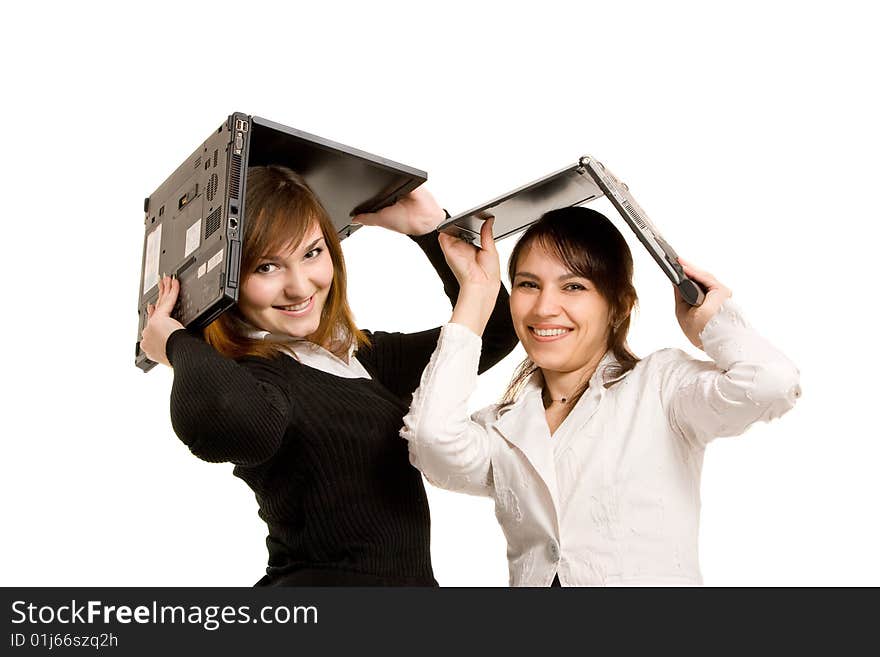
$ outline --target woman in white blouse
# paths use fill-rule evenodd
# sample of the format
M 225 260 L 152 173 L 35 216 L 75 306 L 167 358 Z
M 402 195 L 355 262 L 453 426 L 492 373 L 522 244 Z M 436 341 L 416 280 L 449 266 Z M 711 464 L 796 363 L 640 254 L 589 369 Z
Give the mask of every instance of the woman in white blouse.
M 700 504 L 700 478 L 704 449 L 714 437 L 739 435 L 753 422 L 774 419 L 792 408 L 800 393 L 798 371 L 788 359 L 753 330 L 730 298 L 730 291 L 709 274 L 682 262 L 685 272 L 708 290 L 703 305 L 691 308 L 676 294 L 676 315 L 686 337 L 713 360 L 702 362 L 677 349 L 663 349 L 639 360 L 625 345 L 631 314 L 637 298 L 632 283 L 632 257 L 624 238 L 604 215 L 578 206 L 547 213 L 521 237 L 509 261 L 513 325 L 528 355 L 501 401 L 468 417 L 467 403 L 476 384 L 481 338 L 500 283 L 499 263 L 488 224 L 483 226 L 483 251 L 441 234 L 445 254 L 462 287 L 450 324 L 445 325 L 400 433 L 409 442 L 410 460 L 435 486 L 495 498 L 497 517 L 507 538 L 510 584 L 519 586 L 648 585 L 701 584 L 697 545 Z

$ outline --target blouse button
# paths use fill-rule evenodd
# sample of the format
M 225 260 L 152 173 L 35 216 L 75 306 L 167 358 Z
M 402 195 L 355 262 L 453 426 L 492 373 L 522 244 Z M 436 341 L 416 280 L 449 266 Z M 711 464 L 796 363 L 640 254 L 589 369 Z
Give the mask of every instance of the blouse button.
M 559 560 L 560 556 L 560 551 L 559 544 L 555 540 L 551 540 L 548 545 L 548 550 L 551 558 L 554 562 Z

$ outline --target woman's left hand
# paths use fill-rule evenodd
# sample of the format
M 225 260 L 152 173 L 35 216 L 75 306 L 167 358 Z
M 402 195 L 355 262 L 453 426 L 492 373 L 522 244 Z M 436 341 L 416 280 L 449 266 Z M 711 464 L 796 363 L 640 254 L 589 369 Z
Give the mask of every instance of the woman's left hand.
M 422 186 L 399 199 L 396 203 L 377 212 L 356 215 L 351 221 L 363 225 L 379 226 L 397 232 L 408 235 L 422 235 L 432 232 L 445 218 L 445 213 L 428 190 Z
M 723 302 L 732 296 L 731 290 L 722 284 L 712 275 L 699 269 L 679 258 L 679 262 L 682 266 L 685 274 L 690 278 L 699 283 L 707 290 L 704 301 L 700 306 L 692 306 L 683 299 L 678 289 L 674 287 L 677 319 L 683 331 L 692 344 L 702 350 L 702 343 L 699 336 L 710 319 L 717 313 Z

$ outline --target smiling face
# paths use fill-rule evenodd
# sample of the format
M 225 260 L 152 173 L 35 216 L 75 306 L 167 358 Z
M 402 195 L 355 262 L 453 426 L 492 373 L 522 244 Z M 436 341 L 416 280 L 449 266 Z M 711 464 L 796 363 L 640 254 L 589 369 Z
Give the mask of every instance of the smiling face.
M 530 359 L 545 372 L 569 373 L 578 371 L 596 362 L 607 350 L 610 331 L 610 308 L 608 302 L 597 290 L 590 280 L 573 272 L 554 255 L 550 253 L 538 243 L 533 243 L 524 250 L 519 257 L 512 282 L 510 301 L 511 314 L 516 332 Z
M 321 229 L 317 223 L 313 223 L 297 246 L 281 249 L 279 253 L 264 254 L 256 260 L 256 265 L 242 283 L 238 308 L 246 320 L 256 328 L 275 334 L 301 338 L 305 338 L 315 333 L 321 321 L 322 312 L 333 282 L 334 266 Z

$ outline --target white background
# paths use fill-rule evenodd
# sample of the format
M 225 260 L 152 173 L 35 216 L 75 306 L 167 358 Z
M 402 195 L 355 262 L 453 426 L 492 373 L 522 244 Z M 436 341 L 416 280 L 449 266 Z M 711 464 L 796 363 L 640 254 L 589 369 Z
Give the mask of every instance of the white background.
M 706 584 L 713 585 L 880 584 L 878 513 L 876 236 L 878 164 L 877 23 L 862 3 L 594 3 L 534 3 L 244 3 L 107 3 L 17 3 L 4 11 L 2 58 L 3 302 L 2 538 L 1 585 L 251 585 L 265 566 L 264 531 L 251 490 L 231 475 L 231 466 L 206 464 L 192 456 L 171 430 L 167 409 L 172 372 L 164 367 L 145 375 L 133 365 L 138 280 L 143 237 L 142 201 L 234 110 L 261 116 L 427 170 L 431 192 L 454 214 L 569 163 L 585 152 L 597 156 L 621 177 L 677 250 L 730 285 L 752 323 L 801 367 L 803 397 L 789 416 L 710 446 L 705 457 L 700 555 Z M 443 323 L 450 313 L 438 281 L 414 244 L 379 229 L 363 229 L 344 244 L 351 279 L 350 298 L 361 327 L 412 330 Z M 490 501 L 430 489 L 434 570 L 441 585 L 507 585 L 505 547 Z M 630 343 L 640 356 L 665 346 L 687 347 L 675 321 L 668 281 L 632 238 L 641 305 Z M 495 400 L 522 353 L 520 349 L 481 380 L 474 409 Z

